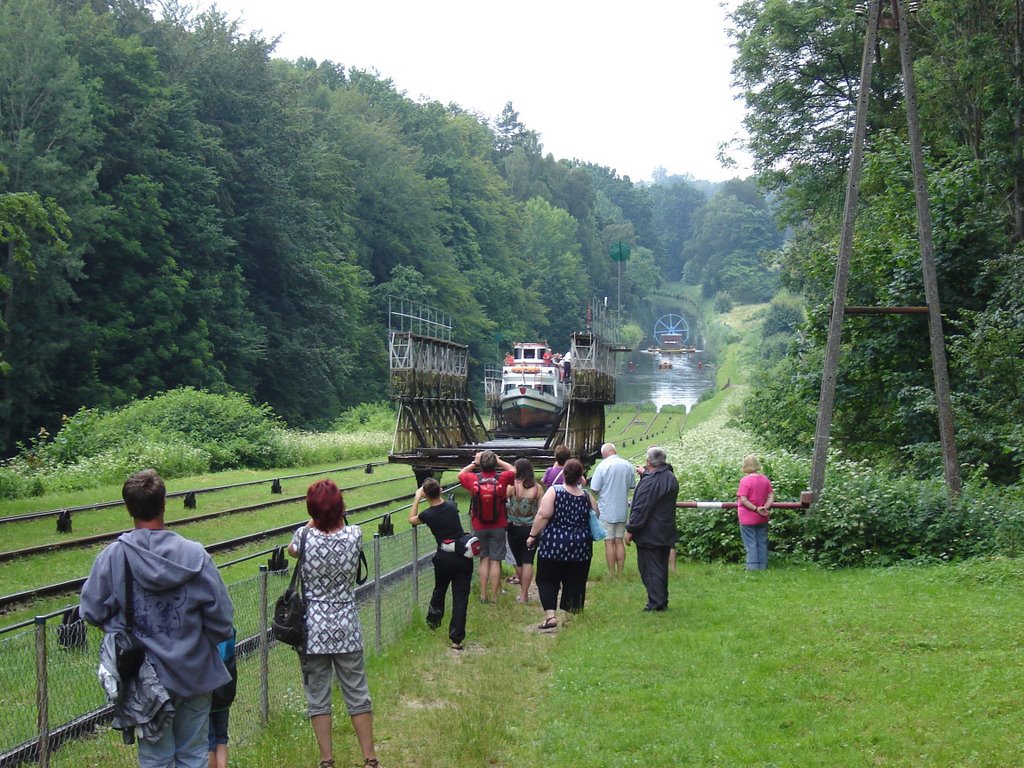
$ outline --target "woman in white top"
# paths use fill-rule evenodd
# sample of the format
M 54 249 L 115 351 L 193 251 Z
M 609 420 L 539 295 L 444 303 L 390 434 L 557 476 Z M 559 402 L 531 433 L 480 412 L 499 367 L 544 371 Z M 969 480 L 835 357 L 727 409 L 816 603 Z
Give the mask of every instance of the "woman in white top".
M 307 638 L 304 653 L 300 656 L 309 717 L 320 751 L 320 768 L 333 768 L 331 687 L 332 677 L 337 677 L 367 768 L 379 766 L 374 747 L 372 707 L 368 686 L 359 618 L 355 603 L 355 584 L 362 545 L 362 528 L 346 525 L 344 500 L 341 491 L 332 480 L 324 479 L 313 483 L 306 493 L 307 510 L 312 520 L 295 532 L 288 551 L 294 557 L 300 557 L 302 588 L 306 609 Z

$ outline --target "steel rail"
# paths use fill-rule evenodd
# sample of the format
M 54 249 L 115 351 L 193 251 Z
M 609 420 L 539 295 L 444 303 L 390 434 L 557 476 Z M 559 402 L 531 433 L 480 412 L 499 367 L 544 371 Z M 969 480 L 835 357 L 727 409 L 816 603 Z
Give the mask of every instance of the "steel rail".
M 118 531 L 91 535 L 63 541 L 56 541 L 12 551 L 0 552 L 0 562 L 11 560 L 18 557 L 90 545 L 115 538 L 130 529 L 123 529 Z M 305 494 L 301 496 L 287 497 L 193 516 L 166 521 L 165 527 L 170 528 L 232 514 L 257 510 L 300 501 L 305 498 Z M 344 491 L 353 491 L 408 478 L 400 477 L 370 482 L 342 489 Z M 404 496 L 400 496 L 390 499 L 396 501 Z
M 199 494 L 215 492 L 241 487 L 271 483 L 275 481 L 288 480 L 317 475 L 343 472 L 362 468 L 388 465 L 387 461 L 378 461 L 349 466 L 323 470 L 242 482 L 217 486 L 171 492 L 167 494 L 167 498 L 182 498 L 191 493 Z M 56 516 L 64 512 L 75 512 L 105 509 L 124 505 L 123 500 L 112 500 L 88 505 L 81 505 L 35 512 L 0 517 L 0 525 L 8 523 L 19 522 Z
M 7 595 L 0 596 L 0 610 L 12 605 L 37 598 L 51 596 L 79 590 L 86 581 L 86 577 L 78 578 Z M 287 524 L 205 546 L 206 551 L 211 554 L 229 550 L 245 544 L 289 532 L 307 521 L 299 520 Z M 383 500 L 351 508 L 350 513 L 361 512 L 388 504 L 407 497 L 407 495 Z M 102 535 L 114 539 L 126 531 Z M 364 524 L 378 518 L 369 518 L 356 524 Z M 289 501 L 293 503 L 305 497 L 295 497 Z M 283 503 L 279 501 L 270 503 Z

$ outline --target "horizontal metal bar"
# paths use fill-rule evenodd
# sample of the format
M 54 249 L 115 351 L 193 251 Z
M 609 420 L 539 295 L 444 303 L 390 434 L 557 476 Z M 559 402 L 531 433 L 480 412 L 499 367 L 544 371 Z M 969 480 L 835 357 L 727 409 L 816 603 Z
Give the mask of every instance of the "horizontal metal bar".
M 866 306 L 846 306 L 844 309 L 844 314 L 851 315 L 877 315 L 900 314 L 928 314 L 928 306 L 898 306 L 884 307 L 880 306 L 876 307 Z
M 676 503 L 676 508 L 725 509 L 734 509 L 738 507 L 738 502 L 704 501 L 680 501 Z M 772 509 L 805 509 L 810 505 L 797 502 L 773 502 Z

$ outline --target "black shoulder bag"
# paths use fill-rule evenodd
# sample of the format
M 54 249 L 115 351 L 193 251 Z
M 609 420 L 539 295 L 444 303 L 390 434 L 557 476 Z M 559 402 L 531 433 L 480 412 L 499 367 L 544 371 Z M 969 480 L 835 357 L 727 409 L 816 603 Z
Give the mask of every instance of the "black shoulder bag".
M 302 595 L 302 586 L 301 569 L 305 543 L 308 528 L 302 528 L 298 556 L 289 586 L 276 602 L 272 624 L 272 634 L 278 641 L 300 649 L 306 642 L 306 610 Z
M 145 657 L 145 649 L 134 633 L 133 580 L 133 575 L 125 554 L 125 603 L 124 607 L 125 623 L 124 629 L 116 633 L 114 637 L 116 670 L 121 682 L 121 691 L 124 691 L 128 680 L 132 679 L 138 672 Z

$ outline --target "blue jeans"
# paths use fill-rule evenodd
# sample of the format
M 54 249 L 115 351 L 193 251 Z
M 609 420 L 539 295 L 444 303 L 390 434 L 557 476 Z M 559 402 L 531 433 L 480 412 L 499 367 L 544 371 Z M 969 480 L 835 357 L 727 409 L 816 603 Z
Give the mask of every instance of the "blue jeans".
M 767 537 L 768 523 L 753 525 L 740 525 L 741 537 L 746 550 L 746 570 L 762 570 L 767 568 L 768 559 L 767 546 Z
M 166 729 L 157 743 L 148 743 L 142 740 L 138 742 L 138 756 L 140 768 L 208 768 L 208 737 L 210 702 L 211 698 L 209 694 L 188 698 L 171 695 L 175 710 L 171 724 Z

